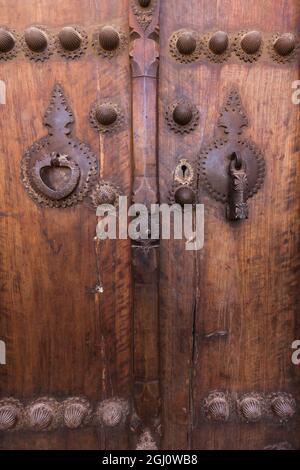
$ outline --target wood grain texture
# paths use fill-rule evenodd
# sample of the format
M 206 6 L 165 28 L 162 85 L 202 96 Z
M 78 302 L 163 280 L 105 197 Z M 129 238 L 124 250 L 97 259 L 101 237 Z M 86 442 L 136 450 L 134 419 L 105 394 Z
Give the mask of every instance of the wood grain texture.
M 271 0 L 247 2 L 237 0 L 220 2 L 190 1 L 162 2 L 161 19 L 160 108 L 159 142 L 160 184 L 161 199 L 165 200 L 172 181 L 172 173 L 179 157 L 184 156 L 195 162 L 199 148 L 211 141 L 220 110 L 232 84 L 238 85 L 250 122 L 247 135 L 255 141 L 266 156 L 267 176 L 263 189 L 250 202 L 250 219 L 240 224 L 228 223 L 225 219 L 224 205 L 216 202 L 200 187 L 200 199 L 205 205 L 205 246 L 198 254 L 184 253 L 184 245 L 179 242 L 161 242 L 160 316 L 162 369 L 164 448 L 173 449 L 260 449 L 280 441 L 289 441 L 296 449 L 300 445 L 299 418 L 289 426 L 272 426 L 264 424 L 207 424 L 201 419 L 200 410 L 203 398 L 213 389 L 237 392 L 282 390 L 292 393 L 299 401 L 299 368 L 291 364 L 291 344 L 300 334 L 298 321 L 299 299 L 297 284 L 299 277 L 299 108 L 291 103 L 291 85 L 299 76 L 298 64 L 281 66 L 274 64 L 257 63 L 253 65 L 234 63 L 219 65 L 197 63 L 182 66 L 169 57 L 168 40 L 173 32 L 184 27 L 194 28 L 201 33 L 215 29 L 230 31 L 252 28 L 267 32 L 276 31 L 299 31 L 299 4 L 294 0 L 276 2 Z M 190 98 L 200 109 L 200 127 L 187 137 L 176 136 L 167 129 L 163 117 L 167 104 L 181 97 Z M 221 330 L 229 333 L 225 336 L 206 339 L 205 335 Z
M 0 368 L 1 396 L 11 395 L 27 398 L 46 395 L 65 396 L 69 394 L 87 395 L 92 401 L 114 396 L 131 397 L 131 333 L 130 253 L 127 241 L 102 243 L 97 256 L 94 247 L 96 220 L 95 211 L 86 202 L 69 209 L 43 209 L 33 203 L 26 193 L 20 181 L 20 160 L 25 149 L 45 133 L 42 123 L 42 116 L 48 104 L 54 82 L 61 82 L 75 116 L 75 134 L 79 139 L 87 142 L 98 157 L 101 168 L 99 176 L 115 182 L 125 194 L 130 192 L 131 165 L 130 152 L 130 89 L 128 49 L 110 61 L 96 56 L 90 45 L 86 55 L 79 60 L 68 62 L 56 55 L 42 64 L 32 63 L 22 56 L 6 63 L 1 63 L 1 79 L 5 81 L 7 89 L 7 104 L 0 107 L 1 119 L 0 197 L 1 203 L 1 338 L 5 339 L 7 347 L 7 365 Z M 18 0 L 13 3 L 0 1 L 1 23 L 21 30 L 31 24 L 44 24 L 52 28 L 77 23 L 89 30 L 97 25 L 116 24 L 128 35 L 128 4 L 127 0 L 97 1 L 61 1 L 35 0 L 24 2 Z M 1 448 L 128 448 L 128 433 L 113 433 L 90 429 L 72 432 L 64 431 L 44 435 L 11 433 L 2 437 Z M 90 127 L 88 117 L 90 107 L 97 98 L 117 100 L 125 113 L 125 123 L 121 132 L 113 136 L 101 136 Z M 97 258 L 99 254 L 98 264 L 105 291 L 100 297 L 92 292 L 98 280 Z

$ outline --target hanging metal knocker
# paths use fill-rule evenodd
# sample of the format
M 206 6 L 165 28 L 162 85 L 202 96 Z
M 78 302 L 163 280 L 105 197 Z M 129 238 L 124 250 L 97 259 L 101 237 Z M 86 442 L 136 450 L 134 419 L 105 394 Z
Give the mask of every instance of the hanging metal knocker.
M 249 213 L 247 201 L 248 195 L 248 181 L 245 162 L 243 160 L 240 152 L 234 152 L 231 156 L 231 160 L 229 166 L 229 174 L 230 178 L 229 187 L 229 191 L 227 209 L 227 218 L 230 220 L 240 220 L 247 219 Z

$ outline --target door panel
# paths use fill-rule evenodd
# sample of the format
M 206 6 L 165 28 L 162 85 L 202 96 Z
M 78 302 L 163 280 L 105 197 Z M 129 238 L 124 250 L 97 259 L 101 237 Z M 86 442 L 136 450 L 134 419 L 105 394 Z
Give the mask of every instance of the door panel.
M 50 2 L 33 0 L 29 2 L 1 2 L 1 23 L 11 27 L 21 34 L 30 25 L 45 25 L 54 35 L 65 25 L 80 25 L 88 33 L 89 41 L 85 54 L 77 60 L 67 60 L 56 53 L 44 62 L 30 61 L 21 50 L 17 57 L 1 64 L 1 78 L 6 84 L 6 104 L 1 106 L 1 338 L 5 340 L 7 351 L 6 365 L 1 367 L 1 396 L 19 399 L 26 405 L 38 397 L 52 397 L 60 402 L 69 397 L 86 397 L 94 408 L 105 399 L 117 397 L 128 400 L 131 395 L 131 310 L 129 245 L 127 241 L 106 241 L 101 243 L 94 240 L 97 220 L 96 210 L 88 199 L 70 208 L 50 208 L 34 203 L 25 190 L 20 178 L 21 157 L 29 146 L 47 133 L 43 123 L 43 116 L 49 104 L 54 83 L 60 83 L 75 117 L 74 136 L 88 144 L 98 160 L 98 177 L 117 185 L 124 194 L 130 193 L 131 160 L 130 155 L 130 93 L 129 62 L 127 46 L 115 57 L 107 58 L 97 55 L 91 44 L 92 33 L 101 26 L 112 24 L 119 28 L 128 41 L 128 1 L 92 2 L 80 1 Z M 117 431 L 89 426 L 73 431 L 65 427 L 54 432 L 37 433 L 28 431 L 2 433 L 1 448 L 128 448 L 128 433 L 121 429 Z M 101 134 L 91 127 L 89 120 L 90 109 L 96 100 L 117 102 L 124 114 L 124 124 L 118 132 Z M 105 291 L 101 294 L 94 290 L 101 281 Z
M 264 55 L 256 62 L 246 63 L 233 54 L 221 63 L 214 63 L 201 54 L 199 60 L 184 63 L 174 60 L 169 46 L 172 33 L 184 29 L 197 31 L 203 38 L 206 33 L 220 30 L 235 34 L 241 30 L 259 30 L 265 40 L 273 32 L 297 32 L 299 28 L 299 3 L 293 0 L 286 2 L 261 1 L 247 2 L 240 1 L 208 2 L 195 0 L 190 2 L 161 2 L 161 40 L 159 101 L 161 124 L 159 128 L 159 177 L 161 201 L 167 202 L 174 170 L 180 158 L 187 158 L 196 169 L 200 150 L 213 141 L 220 112 L 233 86 L 238 89 L 250 124 L 243 134 L 253 140 L 263 152 L 266 164 L 266 177 L 262 188 L 249 202 L 250 212 L 249 219 L 241 222 L 227 222 L 223 204 L 214 200 L 199 179 L 199 200 L 205 207 L 205 247 L 198 252 L 185 252 L 183 242 L 161 240 L 161 341 L 164 439 L 163 446 L 170 449 L 259 449 L 282 442 L 288 442 L 296 449 L 299 445 L 299 418 L 295 417 L 289 424 L 280 425 L 276 419 L 265 417 L 256 423 L 247 423 L 238 413 L 237 404 L 244 394 L 258 393 L 266 404 L 270 393 L 287 392 L 299 401 L 299 371 L 291 361 L 291 344 L 299 336 L 297 279 L 299 275 L 299 150 L 297 142 L 299 135 L 299 107 L 291 103 L 292 83 L 300 77 L 297 60 L 291 63 L 279 64 Z M 188 134 L 174 133 L 164 121 L 167 106 L 183 98 L 190 101 L 200 110 L 200 125 Z M 228 423 L 218 423 L 205 414 L 205 400 L 214 391 L 224 392 L 231 408 Z

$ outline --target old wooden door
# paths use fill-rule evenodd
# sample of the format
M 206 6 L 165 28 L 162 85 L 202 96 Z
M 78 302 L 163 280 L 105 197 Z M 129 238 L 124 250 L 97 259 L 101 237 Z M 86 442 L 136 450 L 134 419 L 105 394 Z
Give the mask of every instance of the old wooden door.
M 300 448 L 299 366 L 292 362 L 292 342 L 300 339 L 298 282 L 300 249 L 299 194 L 299 106 L 295 87 L 299 78 L 299 28 L 300 6 L 297 0 L 230 1 L 180 0 L 56 0 L 0 1 L 0 202 L 1 237 L 0 292 L 0 445 L 2 449 L 230 449 Z M 128 196 L 128 203 L 204 204 L 204 247 L 187 252 L 185 239 L 100 240 L 96 236 L 96 207 L 103 202 L 118 207 L 118 195 Z

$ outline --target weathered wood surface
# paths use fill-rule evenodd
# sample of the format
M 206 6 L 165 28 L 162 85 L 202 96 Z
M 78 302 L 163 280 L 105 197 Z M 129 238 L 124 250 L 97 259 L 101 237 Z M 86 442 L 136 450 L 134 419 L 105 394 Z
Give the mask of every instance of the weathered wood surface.
M 172 33 L 180 28 L 189 27 L 201 32 L 213 30 L 236 31 L 249 28 L 266 32 L 299 30 L 300 5 L 297 1 L 204 1 L 193 0 L 188 2 L 172 0 L 161 4 L 161 34 L 159 112 L 159 180 L 161 200 L 165 202 L 172 180 L 172 173 L 180 155 L 195 161 L 201 145 L 211 142 L 219 113 L 231 85 L 237 84 L 250 121 L 247 135 L 257 143 L 266 156 L 267 175 L 263 189 L 249 202 L 250 219 L 240 224 L 230 224 L 225 219 L 223 205 L 215 201 L 200 187 L 200 197 L 205 206 L 205 246 L 199 253 L 186 253 L 182 242 L 161 242 L 160 322 L 162 370 L 163 434 L 163 448 L 174 449 L 261 449 L 276 442 L 289 441 L 296 449 L 300 446 L 299 420 L 291 426 L 278 426 L 261 424 L 204 424 L 200 416 L 201 401 L 213 389 L 237 392 L 284 390 L 291 393 L 299 400 L 299 368 L 291 364 L 291 342 L 299 337 L 299 244 L 300 231 L 299 210 L 299 107 L 291 103 L 291 83 L 300 77 L 298 64 L 281 66 L 259 62 L 250 66 L 238 61 L 222 65 L 197 62 L 191 65 L 179 65 L 169 56 L 168 40 Z M 184 137 L 170 132 L 164 122 L 164 111 L 169 103 L 182 96 L 191 99 L 200 109 L 200 125 L 195 132 Z M 205 338 L 208 334 L 220 330 L 229 332 L 224 336 Z
M 89 44 L 88 52 L 79 60 L 67 61 L 55 55 L 41 65 L 21 56 L 0 66 L 0 77 L 7 85 L 6 105 L 0 106 L 1 122 L 0 194 L 1 206 L 1 303 L 0 332 L 7 345 L 7 365 L 0 368 L 0 395 L 29 398 L 48 395 L 56 396 L 85 395 L 94 401 L 113 396 L 131 397 L 131 334 L 130 247 L 127 241 L 101 243 L 98 262 L 105 291 L 101 295 L 92 293 L 98 279 L 94 240 L 96 225 L 96 212 L 85 202 L 70 209 L 41 209 L 28 197 L 20 180 L 20 160 L 25 149 L 45 133 L 42 120 L 55 80 L 63 86 L 75 116 L 75 133 L 79 139 L 87 142 L 98 157 L 101 165 L 100 176 L 117 184 L 125 194 L 130 194 L 131 165 L 130 150 L 130 79 L 128 48 L 112 60 L 99 58 Z M 128 35 L 128 0 L 95 1 L 69 0 L 63 1 L 33 0 L 25 2 L 17 0 L 12 2 L 0 1 L 1 23 L 20 30 L 32 24 L 43 24 L 53 28 L 76 23 L 90 30 L 95 25 L 116 24 Z M 65 430 L 52 433 L 7 433 L 1 437 L 1 448 L 128 448 L 129 433 L 107 432 L 90 428 L 73 432 Z M 97 98 L 115 100 L 124 108 L 125 124 L 122 131 L 112 136 L 101 136 L 90 127 L 88 118 L 90 107 Z

